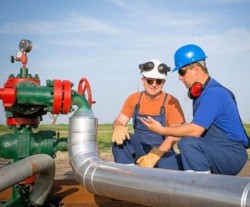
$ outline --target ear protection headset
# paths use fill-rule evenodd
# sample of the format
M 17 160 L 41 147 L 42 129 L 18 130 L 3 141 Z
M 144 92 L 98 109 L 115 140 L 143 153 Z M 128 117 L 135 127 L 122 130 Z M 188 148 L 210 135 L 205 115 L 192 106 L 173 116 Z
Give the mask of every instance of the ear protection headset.
M 153 70 L 155 66 L 154 62 L 150 61 L 151 62 L 147 62 L 143 64 L 139 64 L 139 69 L 140 67 L 141 71 L 149 71 Z M 166 65 L 167 64 L 161 63 L 158 67 L 158 71 L 159 73 L 167 75 L 167 72 L 169 72 L 171 68 Z
M 211 79 L 211 77 L 209 76 L 205 83 L 204 82 L 204 86 L 202 83 L 198 82 L 193 83 L 192 87 L 188 90 L 188 96 L 189 98 L 194 100 L 198 98 L 201 94 L 203 90 L 208 83 Z

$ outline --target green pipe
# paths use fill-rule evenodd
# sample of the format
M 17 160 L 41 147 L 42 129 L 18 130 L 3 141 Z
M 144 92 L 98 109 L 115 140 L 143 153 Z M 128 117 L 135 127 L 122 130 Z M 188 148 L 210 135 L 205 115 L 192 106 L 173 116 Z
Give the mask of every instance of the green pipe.
M 72 92 L 72 103 L 73 105 L 77 105 L 78 108 L 84 108 L 89 109 L 91 110 L 90 106 L 84 95 L 79 94 L 73 91 Z
M 53 101 L 53 96 L 52 92 L 53 88 L 48 87 L 44 86 L 45 87 L 18 87 L 17 90 L 17 104 L 24 104 L 35 105 L 50 106 Z
M 72 115 L 75 116 L 82 116 L 80 117 L 84 116 L 93 115 L 92 109 L 91 108 L 89 104 L 84 95 L 79 94 L 73 91 L 72 92 L 72 105 L 76 105 L 78 108 L 74 114 Z
M 53 149 L 54 154 L 56 151 L 67 151 L 67 138 L 59 138 L 61 139 L 57 139 L 54 144 Z

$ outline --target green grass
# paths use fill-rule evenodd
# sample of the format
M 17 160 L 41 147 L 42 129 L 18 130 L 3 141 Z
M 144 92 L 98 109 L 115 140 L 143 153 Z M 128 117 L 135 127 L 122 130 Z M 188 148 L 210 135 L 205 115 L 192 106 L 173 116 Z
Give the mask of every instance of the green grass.
M 250 138 L 250 124 L 244 124 L 244 129 L 245 127 L 246 132 Z
M 113 130 L 112 128 L 112 124 L 102 124 L 98 125 L 98 144 L 99 152 L 110 152 L 111 150 L 111 139 Z M 60 133 L 60 138 L 64 137 L 68 137 L 68 125 L 66 124 L 59 124 L 55 125 L 39 125 L 39 127 L 33 131 L 35 132 L 41 130 L 52 130 Z M 12 133 L 13 131 L 13 129 L 9 129 L 4 125 L 0 125 L 0 132 L 1 134 L 6 133 Z M 244 124 L 244 126 L 248 135 L 250 136 L 250 124 Z M 129 129 L 131 132 L 133 129 L 132 125 L 128 125 Z M 249 155 L 249 160 L 250 158 L 250 153 Z
M 112 125 L 113 124 L 101 124 L 99 125 L 98 126 L 98 131 L 104 131 L 113 130 Z
M 102 133 L 98 133 L 98 146 L 99 152 L 109 152 L 111 149 L 111 143 L 112 131 L 110 132 Z
M 37 129 L 38 130 L 46 130 L 61 131 L 68 131 L 68 124 L 60 124 L 56 125 L 39 125 Z

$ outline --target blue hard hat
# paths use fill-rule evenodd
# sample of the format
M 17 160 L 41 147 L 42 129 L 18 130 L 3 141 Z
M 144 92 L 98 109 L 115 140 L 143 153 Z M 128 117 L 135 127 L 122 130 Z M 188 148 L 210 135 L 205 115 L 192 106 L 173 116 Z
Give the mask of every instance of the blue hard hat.
M 178 70 L 186 65 L 202 60 L 203 60 L 207 57 L 202 49 L 198 46 L 193 44 L 189 44 L 189 45 L 184 46 L 180 48 L 175 52 L 174 58 L 175 64 L 175 68 L 171 71 L 173 72 L 177 70 Z

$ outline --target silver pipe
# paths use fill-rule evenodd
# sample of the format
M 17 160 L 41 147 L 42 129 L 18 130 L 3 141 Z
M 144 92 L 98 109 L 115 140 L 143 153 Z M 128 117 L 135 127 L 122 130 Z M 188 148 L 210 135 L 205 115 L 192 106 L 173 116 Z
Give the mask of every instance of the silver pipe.
M 144 168 L 137 166 L 130 166 L 122 164 L 110 162 L 105 162 L 101 160 L 98 153 L 97 141 L 97 120 L 89 109 L 85 110 L 81 110 L 72 116 L 69 121 L 69 127 L 68 148 L 70 163 L 75 175 L 76 180 L 87 190 L 91 193 L 116 199 L 144 205 L 145 206 L 163 207 L 182 206 L 208 206 L 231 207 L 235 206 L 246 207 L 250 207 L 250 197 L 249 193 L 250 185 L 250 178 L 245 177 L 221 175 L 208 175 L 196 173 L 162 169 L 156 169 Z
M 37 178 L 34 184 L 34 186 L 31 192 L 30 199 L 31 203 L 39 205 L 43 205 L 51 189 L 53 183 L 55 171 L 55 164 L 53 159 L 49 155 L 43 154 L 37 154 L 23 159 L 17 162 L 7 166 L 0 168 L 0 192 L 32 176 L 37 174 Z

